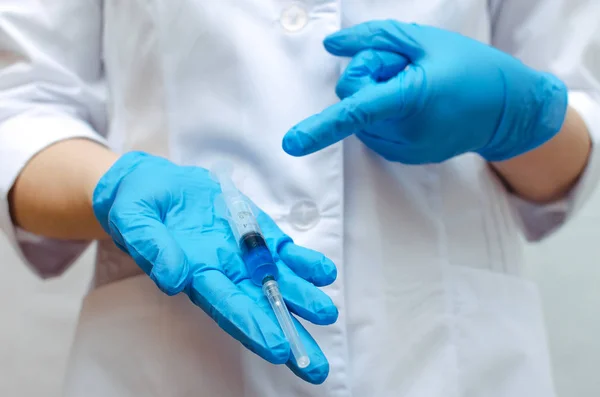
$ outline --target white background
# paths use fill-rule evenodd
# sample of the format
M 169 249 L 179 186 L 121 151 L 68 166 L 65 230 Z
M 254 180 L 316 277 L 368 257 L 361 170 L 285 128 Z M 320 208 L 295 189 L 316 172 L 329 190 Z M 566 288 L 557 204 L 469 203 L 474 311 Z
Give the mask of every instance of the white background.
M 600 397 L 600 276 L 600 189 L 591 201 L 569 226 L 540 245 L 527 248 L 528 275 L 538 283 L 544 302 L 557 388 L 560 397 Z M 91 278 L 93 251 L 89 252 L 61 278 L 44 282 L 38 279 L 17 259 L 4 241 L 0 240 L 0 365 L 0 397 L 59 397 L 60 385 L 81 299 Z

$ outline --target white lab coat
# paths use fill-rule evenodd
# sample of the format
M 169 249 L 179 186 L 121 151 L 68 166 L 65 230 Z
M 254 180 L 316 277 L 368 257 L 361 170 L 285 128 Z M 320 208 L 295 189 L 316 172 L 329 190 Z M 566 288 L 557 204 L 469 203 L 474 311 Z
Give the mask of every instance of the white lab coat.
M 59 274 L 79 253 L 87 243 L 50 241 L 26 234 L 12 227 L 5 197 L 21 168 L 36 152 L 63 138 L 84 137 L 107 143 L 117 151 L 142 150 L 168 157 L 177 163 L 207 166 L 219 157 L 233 160 L 244 190 L 300 244 L 325 252 L 338 266 L 338 280 L 325 289 L 340 310 L 339 321 L 328 327 L 309 326 L 332 364 L 328 380 L 318 387 L 301 382 L 284 367 L 268 364 L 239 345 L 184 296 L 166 297 L 110 241 L 99 244 L 95 282 L 83 305 L 65 385 L 66 397 L 194 396 L 227 397 L 325 396 L 330 397 L 550 397 L 554 395 L 543 321 L 535 286 L 520 277 L 522 236 L 534 241 L 551 233 L 580 207 L 600 177 L 600 161 L 596 148 L 583 177 L 566 200 L 540 207 L 511 196 L 479 156 L 467 154 L 438 165 L 408 166 L 384 161 L 353 138 L 305 158 L 292 158 L 281 150 L 281 138 L 291 125 L 337 101 L 333 90 L 345 62 L 324 51 L 322 38 L 342 27 L 373 19 L 392 18 L 440 26 L 492 44 L 538 68 L 554 71 L 571 86 L 570 102 L 583 116 L 596 141 L 600 133 L 599 72 L 590 53 L 599 10 L 595 1 L 582 1 L 576 20 L 563 20 L 565 1 L 505 0 L 308 0 L 297 2 L 282 0 L 2 0 L 0 8 L 0 224 L 23 257 L 42 275 Z

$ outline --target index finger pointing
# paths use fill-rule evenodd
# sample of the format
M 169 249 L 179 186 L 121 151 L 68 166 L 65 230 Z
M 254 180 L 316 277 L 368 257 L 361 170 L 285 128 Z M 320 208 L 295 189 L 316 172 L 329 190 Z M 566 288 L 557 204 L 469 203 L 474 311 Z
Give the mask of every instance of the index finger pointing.
M 302 121 L 287 132 L 283 140 L 283 150 L 293 156 L 302 156 L 310 154 L 336 143 L 361 130 L 375 122 L 393 115 L 398 106 L 397 91 L 388 83 L 365 87 L 353 95 Z
M 285 152 L 293 156 L 303 156 L 318 151 L 350 136 L 354 131 L 352 125 L 345 123 L 340 117 L 345 111 L 345 107 L 341 102 L 327 108 L 322 112 L 309 117 L 290 129 L 283 138 L 283 148 Z

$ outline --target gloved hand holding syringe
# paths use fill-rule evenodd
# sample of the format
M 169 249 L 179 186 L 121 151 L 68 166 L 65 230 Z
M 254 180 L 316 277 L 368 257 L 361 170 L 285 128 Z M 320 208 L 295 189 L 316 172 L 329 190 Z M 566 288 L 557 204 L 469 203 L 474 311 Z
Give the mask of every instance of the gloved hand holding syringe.
M 225 332 L 252 353 L 274 365 L 284 364 L 296 377 L 313 384 L 322 384 L 329 374 L 329 361 L 311 333 L 319 331 L 312 326 L 327 326 L 337 321 L 338 311 L 332 299 L 320 288 L 333 284 L 337 275 L 335 264 L 323 253 L 295 243 L 270 216 L 231 183 L 228 168 L 221 181 L 222 189 L 215 174 L 202 167 L 181 166 L 166 159 L 141 152 L 131 152 L 123 155 L 102 178 L 94 194 L 94 212 L 103 228 L 119 248 L 129 254 L 160 290 L 169 295 L 186 294 L 196 307 L 207 315 Z M 298 352 L 298 339 L 291 324 L 295 326 L 306 353 Z M 202 346 L 211 348 L 208 335 L 198 335 L 203 341 Z M 271 304 L 275 304 L 277 317 L 264 295 L 264 290 L 271 299 Z M 228 220 L 226 202 L 236 217 Z M 280 285 L 281 296 L 274 290 L 273 285 Z M 294 317 L 289 317 L 286 306 Z M 276 283 L 270 282 L 269 275 Z
M 267 298 L 290 345 L 290 349 L 299 368 L 305 368 L 310 364 L 310 360 L 302 343 L 279 289 L 277 281 L 278 275 L 278 268 L 267 245 L 251 207 L 242 193 L 237 189 L 230 176 L 230 172 L 227 166 L 222 164 L 213 168 L 213 173 L 220 183 L 224 199 L 228 212 L 229 224 L 241 250 L 243 260 L 246 265 L 249 275 L 253 283 L 261 287 L 264 294 Z

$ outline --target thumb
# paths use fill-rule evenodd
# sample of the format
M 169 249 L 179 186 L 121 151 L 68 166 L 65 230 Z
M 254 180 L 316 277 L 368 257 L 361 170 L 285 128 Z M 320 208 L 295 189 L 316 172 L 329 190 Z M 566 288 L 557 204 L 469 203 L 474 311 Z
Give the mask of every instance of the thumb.
M 364 130 L 381 121 L 391 118 L 401 119 L 411 114 L 416 109 L 421 98 L 420 92 L 423 81 L 422 69 L 414 67 L 408 67 L 395 77 L 385 82 L 376 84 L 366 85 L 354 94 L 316 114 L 302 121 L 287 132 L 283 140 L 283 150 L 293 156 L 304 156 L 320 150 L 346 138 L 351 135 Z
M 109 223 L 110 233 L 118 246 L 129 254 L 134 260 L 165 294 L 172 295 L 180 293 L 188 285 L 189 263 L 184 252 L 163 223 L 148 209 L 119 208 L 118 204 L 115 204 L 109 217 Z
M 389 52 L 376 50 L 365 50 L 357 54 L 353 57 L 340 78 L 336 87 L 336 94 L 342 99 L 354 94 L 362 88 L 366 86 L 386 81 L 400 73 L 409 63 L 408 59 L 401 55 Z

